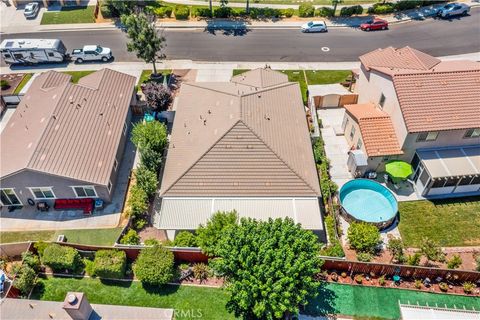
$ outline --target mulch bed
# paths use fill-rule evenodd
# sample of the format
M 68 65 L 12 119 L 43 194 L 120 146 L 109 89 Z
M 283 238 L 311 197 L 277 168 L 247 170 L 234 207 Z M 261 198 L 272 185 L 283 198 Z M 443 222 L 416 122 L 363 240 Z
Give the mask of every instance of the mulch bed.
M 0 89 L 1 90 L 1 94 L 4 95 L 13 94 L 16 88 L 22 80 L 25 74 L 23 73 L 17 73 L 13 74 L 3 74 L 0 76 L 0 80 L 5 80 L 9 82 L 10 86 L 9 88 L 4 90 Z

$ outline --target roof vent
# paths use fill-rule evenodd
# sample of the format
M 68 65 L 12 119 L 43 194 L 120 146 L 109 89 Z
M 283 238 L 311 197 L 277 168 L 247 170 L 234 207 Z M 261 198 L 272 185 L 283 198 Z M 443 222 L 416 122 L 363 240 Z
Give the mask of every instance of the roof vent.
M 56 115 L 52 115 L 52 117 L 55 121 L 57 119 Z
M 270 120 L 270 117 L 269 116 L 265 114 L 264 117 L 265 120 Z
M 211 114 L 212 113 L 210 109 L 208 109 L 208 114 Z
M 204 126 L 206 126 L 207 120 L 206 119 L 204 120 L 203 121 Z
M 72 293 L 68 295 L 67 298 L 67 302 L 71 304 L 74 304 L 77 300 L 77 296 L 76 298 L 75 294 Z

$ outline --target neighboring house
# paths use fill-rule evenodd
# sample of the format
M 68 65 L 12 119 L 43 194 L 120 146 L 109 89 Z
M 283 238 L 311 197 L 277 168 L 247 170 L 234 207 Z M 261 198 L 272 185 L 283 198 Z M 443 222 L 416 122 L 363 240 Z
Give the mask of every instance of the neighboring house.
M 413 179 L 420 194 L 424 196 L 461 194 L 480 194 L 480 63 L 471 61 L 443 61 L 419 51 L 408 47 L 397 49 L 390 47 L 385 49 L 379 49 L 361 56 L 361 67 L 356 89 L 359 95 L 358 104 L 345 106 L 346 113 L 342 124 L 345 137 L 353 149 L 362 150 L 368 158 L 367 170 L 382 171 L 386 162 L 393 159 L 399 159 L 411 162 L 415 171 Z
M 239 216 L 263 219 L 282 217 L 290 217 L 307 229 L 315 230 L 324 239 L 323 226 L 319 204 L 320 190 L 305 111 L 298 83 L 289 83 L 286 75 L 270 69 L 256 69 L 234 77 L 229 82 L 205 83 L 184 83 L 181 88 L 160 192 L 162 208 L 157 212 L 156 227 L 167 231 L 167 235 L 171 240 L 179 230 L 194 230 L 209 219 L 215 211 L 237 210 Z
M 71 75 L 50 71 L 42 74 L 35 79 L 0 135 L 1 152 L 0 167 L 0 181 L 1 205 L 6 206 L 26 205 L 38 200 L 53 203 L 53 199 L 66 198 L 101 198 L 106 202 L 110 202 L 114 188 L 130 122 L 130 106 L 135 100 L 134 88 L 136 81 L 135 77 L 108 69 L 104 69 L 81 78 L 78 84 L 71 83 Z

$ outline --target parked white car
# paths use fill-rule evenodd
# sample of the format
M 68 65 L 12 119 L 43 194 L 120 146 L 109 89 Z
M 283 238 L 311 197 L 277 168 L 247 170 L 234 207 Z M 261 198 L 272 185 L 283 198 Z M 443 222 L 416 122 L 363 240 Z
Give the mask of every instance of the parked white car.
M 87 45 L 80 49 L 75 49 L 72 51 L 71 58 L 74 61 L 78 63 L 82 63 L 85 61 L 101 61 L 106 62 L 113 58 L 113 56 L 110 48 L 102 47 L 98 45 Z
M 325 22 L 326 21 L 311 21 L 307 23 L 306 23 L 301 26 L 301 31 L 305 33 L 316 32 L 327 32 L 328 30 L 327 26 Z
M 451 16 L 461 15 L 465 15 L 470 11 L 470 7 L 466 4 L 462 3 L 450 3 L 440 8 L 437 12 L 437 16 L 444 18 L 448 18 Z
M 27 19 L 36 17 L 39 11 L 39 4 L 34 2 L 32 2 L 25 5 L 24 14 L 24 15 Z

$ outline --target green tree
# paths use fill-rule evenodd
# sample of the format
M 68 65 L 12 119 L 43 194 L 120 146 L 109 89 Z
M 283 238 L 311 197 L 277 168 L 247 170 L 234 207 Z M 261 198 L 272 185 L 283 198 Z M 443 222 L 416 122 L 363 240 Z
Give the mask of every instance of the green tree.
M 74 271 L 81 271 L 82 265 L 81 256 L 75 248 L 60 245 L 55 243 L 51 243 L 46 246 L 41 257 L 41 260 L 43 264 L 50 267 L 54 271 L 63 271 L 67 270 Z
M 130 215 L 135 218 L 138 218 L 146 212 L 148 208 L 148 199 L 147 195 L 144 191 L 139 184 L 135 184 L 135 185 L 131 187 L 129 197 L 127 203 L 130 208 Z
M 459 268 L 462 264 L 463 262 L 460 256 L 461 255 L 456 254 L 454 255 L 453 255 L 451 259 L 448 260 L 447 264 L 447 268 L 451 269 L 455 269 Z
M 197 231 L 197 243 L 201 248 L 204 253 L 210 256 L 216 256 L 217 247 L 221 238 L 225 233 L 227 229 L 237 224 L 238 220 L 238 214 L 234 209 L 233 211 L 227 212 L 218 211 L 210 218 L 206 225 L 200 225 Z
M 157 33 L 155 26 L 154 20 L 148 18 L 144 13 L 138 14 L 122 15 L 121 20 L 122 24 L 126 27 L 128 37 L 130 40 L 127 44 L 127 50 L 130 52 L 136 52 L 137 57 L 142 59 L 147 63 L 153 63 L 153 73 L 157 75 L 156 63 L 155 65 L 156 59 L 162 59 L 166 56 L 161 52 L 164 47 L 165 38 Z
M 135 176 L 137 184 L 145 193 L 148 198 L 152 198 L 153 194 L 154 195 L 157 188 L 158 182 L 157 176 L 156 172 L 149 170 L 146 166 L 142 165 L 137 169 L 135 171 Z
M 395 260 L 395 262 L 402 263 L 405 261 L 404 250 L 404 245 L 401 239 L 397 238 L 393 238 L 391 239 L 390 239 L 387 245 L 387 248 L 390 252 L 392 256 L 393 260 Z
M 355 250 L 361 252 L 374 253 L 377 245 L 380 243 L 380 233 L 377 227 L 373 225 L 367 223 L 361 222 L 354 222 L 350 224 L 347 233 L 347 238 L 350 244 L 350 247 Z
M 426 259 L 426 265 L 429 265 L 430 260 L 431 261 L 439 261 L 443 259 L 444 255 L 441 249 L 441 248 L 437 242 L 426 237 L 422 239 L 420 247 L 420 252 Z
M 140 151 L 141 153 L 147 150 L 152 150 L 158 154 L 162 154 L 163 150 L 166 145 L 167 141 L 167 131 L 165 125 L 157 121 L 152 121 L 150 122 L 142 123 L 138 123 L 133 126 L 132 132 L 132 136 L 131 140 Z
M 26 251 L 22 253 L 22 260 L 24 265 L 26 265 L 31 268 L 36 272 L 38 272 L 40 269 L 41 264 L 40 261 L 39 256 L 29 251 Z
M 25 296 L 28 295 L 35 285 L 36 281 L 36 275 L 35 270 L 26 265 L 24 265 L 20 269 L 14 282 L 14 287 L 20 290 L 21 294 Z
M 151 171 L 156 172 L 158 172 L 159 169 L 162 161 L 162 154 L 153 150 L 147 149 L 143 149 L 140 155 L 140 163 Z
M 136 245 L 140 244 L 140 238 L 137 232 L 133 229 L 129 229 L 125 235 L 122 238 L 120 242 L 123 244 L 132 245 Z
M 174 257 L 172 252 L 162 246 L 154 245 L 154 246 L 146 248 L 142 250 L 133 266 L 135 276 L 144 284 L 154 286 L 160 286 L 172 281 L 174 274 Z
M 214 267 L 219 274 L 223 274 L 227 282 L 226 290 L 230 292 L 230 297 L 226 306 L 227 310 L 244 319 L 283 319 L 298 313 L 299 306 L 306 304 L 309 297 L 315 296 L 320 283 L 314 280 L 314 275 L 320 271 L 322 261 L 318 258 L 319 246 L 318 239 L 312 232 L 303 229 L 291 219 L 270 219 L 266 221 L 259 221 L 243 218 L 238 226 L 226 229 L 217 250 L 219 258 L 215 262 Z
M 331 2 L 333 6 L 333 16 L 335 16 L 337 7 L 339 3 L 343 2 L 343 0 L 331 0 Z
M 107 5 L 112 13 L 116 16 L 120 16 L 124 14 L 131 14 L 135 6 L 135 1 L 127 1 L 109 0 L 105 0 L 106 1 L 102 5 Z
M 178 247 L 196 247 L 197 245 L 197 241 L 196 237 L 192 232 L 186 231 L 180 231 L 175 237 L 173 244 Z

